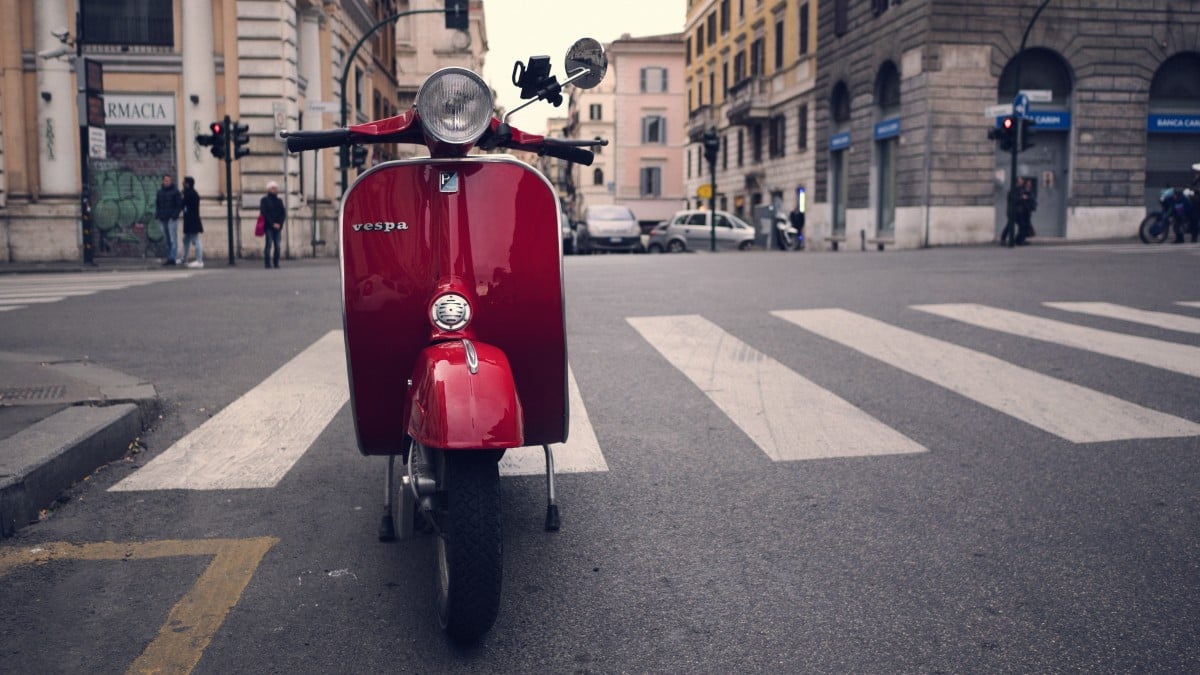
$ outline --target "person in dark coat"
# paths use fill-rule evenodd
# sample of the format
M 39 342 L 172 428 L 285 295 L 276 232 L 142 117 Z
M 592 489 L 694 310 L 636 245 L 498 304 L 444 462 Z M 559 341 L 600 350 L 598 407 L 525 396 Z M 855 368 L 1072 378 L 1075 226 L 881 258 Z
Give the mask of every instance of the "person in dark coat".
M 174 186 L 172 175 L 163 175 L 160 189 L 156 195 L 156 209 L 155 216 L 161 223 L 168 249 L 167 257 L 163 264 L 169 266 L 178 265 L 178 220 L 183 209 L 183 200 L 180 191 Z
M 286 220 L 287 212 L 286 207 L 278 195 L 278 184 L 272 180 L 268 185 L 268 193 L 260 200 L 260 213 L 264 218 L 264 236 L 265 240 L 264 257 L 264 264 L 267 269 L 279 267 L 281 232 Z M 271 256 L 272 244 L 274 248 L 273 260 Z
M 1032 213 L 1037 209 L 1037 204 L 1033 186 L 1032 179 L 1027 178 L 1020 181 L 1016 215 L 1018 230 L 1016 241 L 1017 245 L 1028 245 L 1027 238 L 1036 235 L 1032 224 Z
M 190 268 L 203 268 L 203 251 L 200 236 L 203 230 L 199 212 L 200 198 L 194 187 L 196 181 L 188 175 L 184 180 L 184 189 L 182 195 L 184 211 L 183 216 L 183 246 L 180 261 Z M 193 243 L 195 248 L 195 258 L 193 262 L 187 263 L 188 252 Z

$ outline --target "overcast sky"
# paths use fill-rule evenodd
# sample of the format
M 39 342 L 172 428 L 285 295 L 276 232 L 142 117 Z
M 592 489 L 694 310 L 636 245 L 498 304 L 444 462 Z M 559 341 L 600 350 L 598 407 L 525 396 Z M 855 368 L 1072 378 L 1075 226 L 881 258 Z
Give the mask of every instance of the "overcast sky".
M 561 82 L 564 78 L 563 58 L 570 45 L 580 37 L 592 37 L 606 44 L 626 33 L 636 37 L 682 32 L 685 23 L 686 0 L 483 0 L 489 51 L 486 55 L 484 77 L 497 93 L 499 105 L 509 111 L 521 103 L 518 89 L 511 84 L 513 64 L 516 60 L 527 61 L 531 55 L 550 55 L 554 74 Z M 566 116 L 567 104 L 565 100 L 558 109 L 543 101 L 515 114 L 510 122 L 515 126 L 531 133 L 545 133 L 546 117 Z

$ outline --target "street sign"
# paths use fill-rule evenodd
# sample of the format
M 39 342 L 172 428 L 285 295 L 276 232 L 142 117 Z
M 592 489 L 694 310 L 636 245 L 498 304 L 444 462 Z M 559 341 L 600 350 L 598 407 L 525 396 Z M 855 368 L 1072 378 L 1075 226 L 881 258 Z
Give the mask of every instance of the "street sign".
M 275 102 L 273 105 L 273 113 L 274 129 L 276 133 L 287 128 L 286 108 L 286 104 L 281 102 Z
M 697 197 L 701 199 L 712 199 L 712 184 L 701 184 L 697 189 Z
M 1013 104 L 999 104 L 986 107 L 984 111 L 984 116 L 991 118 L 1005 116 L 1013 114 Z
M 1019 93 L 1028 97 L 1029 102 L 1041 103 L 1050 102 L 1052 101 L 1052 90 L 1023 90 Z
M 1024 118 L 1028 116 L 1030 98 L 1023 92 L 1016 96 L 1012 105 L 1015 115 L 1020 118 Z
M 309 101 L 307 105 L 307 110 L 311 112 L 330 113 L 335 113 L 340 112 L 340 103 L 337 101 Z
M 92 159 L 107 159 L 106 146 L 106 131 L 105 127 L 88 126 L 88 157 Z

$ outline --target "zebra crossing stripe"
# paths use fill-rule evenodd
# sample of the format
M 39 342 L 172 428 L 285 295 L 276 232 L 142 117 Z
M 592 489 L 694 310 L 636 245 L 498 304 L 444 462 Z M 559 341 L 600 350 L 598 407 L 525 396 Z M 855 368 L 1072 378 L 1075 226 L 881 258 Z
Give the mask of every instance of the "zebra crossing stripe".
M 1200 301 L 1180 301 L 1175 303 L 1179 305 L 1194 308 L 1200 308 Z
M 1111 332 L 976 304 L 940 304 L 936 305 L 915 305 L 915 309 L 977 326 L 1028 338 L 1036 339 L 1156 367 L 1200 378 L 1200 348 L 1172 342 Z
M 179 489 L 200 490 L 266 488 L 275 486 L 318 436 L 347 401 L 349 396 L 342 331 L 338 330 L 327 334 L 248 392 L 132 474 L 112 487 L 112 491 Z
M 669 362 L 689 379 L 773 460 L 778 461 L 927 452 L 926 448 L 877 420 L 870 415 L 739 340 L 716 325 L 697 315 L 630 317 L 626 320 Z
M 568 438 L 565 444 L 553 446 L 555 474 L 569 473 L 604 472 L 609 470 L 587 412 L 573 371 L 568 367 L 569 404 L 570 408 Z M 524 447 L 506 451 L 499 468 L 502 475 L 543 475 L 545 471 L 544 450 L 540 447 Z
M 1076 443 L 1200 435 L 1200 425 L 1020 367 L 989 355 L 903 329 L 843 309 L 772 311 L 775 316 L 867 355 L 1050 433 Z
M 1148 311 L 1105 302 L 1044 302 L 1045 306 L 1066 311 L 1122 320 L 1180 332 L 1200 333 L 1200 319 L 1192 317 L 1162 312 Z

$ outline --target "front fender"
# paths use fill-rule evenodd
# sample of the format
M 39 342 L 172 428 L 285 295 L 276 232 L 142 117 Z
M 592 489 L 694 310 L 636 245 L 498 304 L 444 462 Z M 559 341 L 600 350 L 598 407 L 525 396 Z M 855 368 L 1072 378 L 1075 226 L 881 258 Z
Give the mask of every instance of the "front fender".
M 477 359 L 470 359 L 467 340 L 455 340 L 428 346 L 419 355 L 415 364 L 409 394 L 407 434 L 426 447 L 446 449 L 501 449 L 519 447 L 524 444 L 523 416 L 510 364 L 504 352 L 489 344 L 471 341 Z

